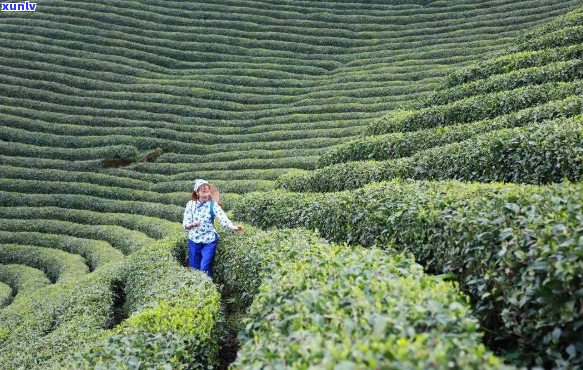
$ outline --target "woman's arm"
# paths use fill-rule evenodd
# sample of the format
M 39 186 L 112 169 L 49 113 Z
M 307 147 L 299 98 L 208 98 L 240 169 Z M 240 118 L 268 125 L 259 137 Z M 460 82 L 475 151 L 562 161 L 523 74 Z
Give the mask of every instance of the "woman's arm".
M 186 205 L 183 217 L 183 226 L 186 231 L 188 231 L 195 227 L 199 226 L 199 223 L 195 222 L 193 222 L 193 218 L 194 216 L 192 210 L 193 205 L 192 204 L 192 200 L 191 199 Z
M 218 218 L 221 225 L 228 230 L 233 231 L 242 231 L 244 230 L 243 226 L 238 226 L 233 224 L 231 220 L 230 220 L 222 209 L 221 206 L 216 203 L 214 203 L 214 212 L 217 218 Z

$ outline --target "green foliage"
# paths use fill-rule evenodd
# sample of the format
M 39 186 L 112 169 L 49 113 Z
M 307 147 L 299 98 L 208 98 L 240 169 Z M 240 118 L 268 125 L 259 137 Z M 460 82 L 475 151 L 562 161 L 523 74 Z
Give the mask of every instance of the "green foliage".
M 8 285 L 0 281 L 0 309 L 9 304 L 12 300 L 12 288 Z M 1 334 L 0 335 L 0 344 L 2 340 Z
M 422 150 L 440 146 L 468 139 L 474 136 L 499 129 L 528 126 L 550 119 L 554 119 L 562 117 L 569 117 L 583 113 L 583 97 L 575 95 L 562 100 L 548 102 L 544 104 L 527 108 L 491 119 L 424 130 L 409 132 L 401 132 L 376 136 L 370 136 L 361 138 L 339 146 L 321 155 L 318 163 L 320 168 L 337 163 L 345 163 L 353 161 L 374 160 L 385 160 L 410 156 Z
M 91 369 L 99 366 L 131 369 L 144 368 L 163 368 L 168 365 L 172 369 L 206 369 L 216 363 L 218 352 L 218 335 L 222 321 L 222 316 L 218 293 L 206 275 L 198 271 L 192 271 L 176 264 L 173 255 L 177 240 L 167 239 L 129 256 L 121 279 L 125 282 L 125 303 L 123 309 L 129 317 L 110 333 L 105 342 L 95 345 L 67 360 L 65 368 L 78 369 Z
M 153 240 L 142 233 L 113 225 L 89 225 L 57 220 L 28 218 L 27 215 L 30 215 L 30 210 L 26 213 L 17 211 L 12 214 L 16 214 L 25 219 L 0 219 L 0 229 L 5 231 L 16 232 L 23 230 L 28 230 L 31 232 L 44 232 L 48 230 L 55 234 L 64 235 L 81 238 L 101 240 L 106 242 L 125 255 L 129 254 L 149 244 Z M 2 208 L 1 212 L 10 208 Z M 3 212 L 4 215 L 9 212 Z
M 310 173 L 294 173 L 283 176 L 278 180 L 278 185 L 283 188 L 294 191 L 328 192 L 361 187 L 371 182 L 402 178 L 430 180 L 456 179 L 470 181 L 492 182 L 494 181 L 539 184 L 545 184 L 567 180 L 577 182 L 583 179 L 582 165 L 583 156 L 582 115 L 566 119 L 558 119 L 513 129 L 503 129 L 490 132 L 456 143 L 449 144 L 417 152 L 414 156 L 379 162 L 352 162 L 329 166 Z
M 89 269 L 82 257 L 51 248 L 10 244 L 0 244 L 0 261 L 7 264 L 20 264 L 27 265 L 42 270 L 52 282 L 56 282 L 60 283 L 74 281 L 83 275 L 88 273 Z
M 146 309 L 137 314 L 132 316 L 102 344 L 93 347 L 85 353 L 68 360 L 65 368 L 77 369 L 82 368 L 92 369 L 96 367 L 111 367 L 128 369 L 149 368 L 192 369 L 205 369 L 217 361 L 218 340 L 216 324 L 219 304 L 217 292 L 213 293 L 208 290 L 204 291 L 207 297 L 195 296 L 186 296 L 170 305 L 164 301 L 160 301 L 155 308 Z
M 583 60 L 579 59 L 572 59 L 570 60 L 553 62 L 545 65 L 510 71 L 504 74 L 499 74 L 465 84 L 455 86 L 451 88 L 443 90 L 439 90 L 428 96 L 419 103 L 423 106 L 428 107 L 434 105 L 441 105 L 468 97 L 497 91 L 510 90 L 515 89 L 521 86 L 534 85 L 538 85 L 554 81 L 561 81 L 565 82 L 583 78 L 582 66 Z
M 44 287 L 51 283 L 45 274 L 45 273 L 40 270 L 25 265 L 9 264 L 0 264 L 0 281 L 7 284 L 11 289 L 14 294 L 16 300 L 19 297 L 26 297 L 26 295 L 34 290 Z
M 302 226 L 317 230 L 329 240 L 367 246 L 388 244 L 400 250 L 410 252 L 432 272 L 456 274 L 463 290 L 470 294 L 474 302 L 474 312 L 489 333 L 489 344 L 499 343 L 503 351 L 516 352 L 514 357 L 524 365 L 553 366 L 563 368 L 581 366 L 581 316 L 578 309 L 581 269 L 581 208 L 583 191 L 580 184 L 565 184 L 540 187 L 533 186 L 451 182 L 410 182 L 395 181 L 368 186 L 357 190 L 331 194 L 303 194 L 279 192 L 257 193 L 242 198 L 233 209 L 235 216 L 261 227 L 282 226 L 289 227 Z
M 123 253 L 113 247 L 104 241 L 72 237 L 72 236 L 49 234 L 38 232 L 12 232 L 0 231 L 0 240 L 4 243 L 14 243 L 28 245 L 33 245 L 62 250 L 73 254 L 77 254 L 83 257 L 91 271 L 92 271 L 109 262 L 116 261 L 123 259 Z
M 424 108 L 414 111 L 407 115 L 394 117 L 388 116 L 377 122 L 368 129 L 368 134 L 381 134 L 397 132 L 406 132 L 477 121 L 484 119 L 489 119 L 554 100 L 561 100 L 573 95 L 581 95 L 583 84 L 582 80 L 576 80 L 572 82 L 549 82 L 539 85 L 529 85 L 510 90 L 477 95 L 441 105 Z
M 125 159 L 136 160 L 139 154 L 135 147 L 124 145 L 110 146 L 106 146 L 94 148 L 85 148 L 78 150 L 70 148 L 50 147 L 44 147 L 36 145 L 32 145 L 9 142 L 3 144 L 3 155 L 36 157 L 43 158 L 51 158 L 70 161 L 87 160 L 108 160 Z
M 438 90 L 449 89 L 458 85 L 461 85 L 492 77 L 495 75 L 501 75 L 527 68 L 532 68 L 554 62 L 575 59 L 581 59 L 583 56 L 583 45 L 578 44 L 568 46 L 531 51 L 527 51 L 513 52 L 492 58 L 468 67 L 461 68 L 449 74 L 445 77 L 444 81 Z M 439 95 L 439 93 L 434 94 Z
M 23 277 L 18 281 L 20 289 L 13 302 L 1 311 L 0 333 L 8 333 L 3 338 L 1 344 L 0 360 L 5 368 L 49 368 L 73 351 L 101 338 L 104 330 L 111 322 L 112 293 L 110 289 L 111 281 L 116 279 L 119 272 L 119 266 L 110 265 L 90 274 L 86 274 L 73 281 L 29 289 L 24 284 L 33 276 Z M 20 271 L 24 274 L 29 275 L 30 270 Z
M 501 361 L 485 350 L 477 330 L 477 322 L 470 316 L 467 304 L 452 285 L 423 274 L 422 267 L 399 255 L 391 256 L 377 249 L 369 250 L 322 244 L 310 244 L 306 251 L 283 263 L 262 286 L 249 311 L 250 318 L 242 337 L 244 341 L 233 368 L 253 368 L 258 363 L 268 367 L 288 366 L 295 368 L 308 368 L 312 367 L 333 368 L 345 366 L 352 368 L 475 368 L 505 368 Z M 281 250 L 286 254 L 286 245 Z
M 317 366 L 332 367 L 350 363 L 356 366 L 401 366 L 447 368 L 453 361 L 459 368 L 478 366 L 489 368 L 504 368 L 501 362 L 485 349 L 480 342 L 477 322 L 470 315 L 466 300 L 451 283 L 425 275 L 421 267 L 402 255 L 390 255 L 378 249 L 371 250 L 326 244 L 316 233 L 303 229 L 275 229 L 263 231 L 247 226 L 244 234 L 222 233 L 217 258 L 215 273 L 220 283 L 224 285 L 223 296 L 228 298 L 228 307 L 233 312 L 247 312 L 241 339 L 241 346 L 234 368 L 249 368 L 259 363 L 267 367 L 288 366 L 303 368 Z
M 169 205 L 144 201 L 135 201 L 108 199 L 101 198 L 89 195 L 67 194 L 36 194 L 0 191 L 4 207 L 30 207 L 29 214 L 34 208 L 29 206 L 33 204 L 42 210 L 38 212 L 54 214 L 54 218 L 62 218 L 67 219 L 67 214 L 74 215 L 69 219 L 76 220 L 81 220 L 85 223 L 98 224 L 103 220 L 108 220 L 113 224 L 119 223 L 130 229 L 136 229 L 153 237 L 160 237 L 173 227 L 171 223 L 182 216 L 183 206 Z M 72 208 L 69 212 L 61 211 L 65 214 L 60 217 L 58 209 Z M 188 198 L 183 198 L 183 204 L 186 204 Z M 27 212 L 21 209 L 21 213 Z
M 263 281 L 280 269 L 283 264 L 296 259 L 305 254 L 309 254 L 311 245 L 324 242 L 317 234 L 302 229 L 275 229 L 263 232 L 246 226 L 245 234 L 221 233 L 221 242 L 218 247 L 215 265 L 215 273 L 217 280 L 224 284 L 223 295 L 229 297 L 232 305 L 237 311 L 245 312 L 257 294 Z
M 3 309 L 0 333 L 9 333 L 2 338 L 3 352 L 0 359 L 8 368 L 26 367 L 93 368 L 97 364 L 110 367 L 123 367 L 136 362 L 154 367 L 171 364 L 173 368 L 207 368 L 217 361 L 218 340 L 222 319 L 218 294 L 206 275 L 188 270 L 176 262 L 184 247 L 184 234 L 181 230 L 157 241 L 152 241 L 137 249 L 125 259 L 106 263 L 94 272 L 60 284 L 44 287 L 41 281 L 32 281 L 33 274 L 18 275 L 20 269 L 0 264 L 0 280 L 9 282 L 21 292 L 10 305 Z M 34 254 L 25 256 L 21 253 L 21 263 L 34 264 L 43 248 L 36 247 Z M 3 251 L 14 256 L 19 249 L 2 247 Z M 120 317 L 130 317 L 119 325 Z M 49 263 L 47 256 L 42 259 L 42 264 Z M 65 253 L 50 248 L 51 253 Z M 34 247 L 27 247 L 22 250 L 29 250 Z M 67 261 L 61 257 L 62 263 Z
M 541 51 L 516 53 L 516 59 L 502 65 L 541 65 L 537 55 L 556 64 L 552 67 L 514 73 L 505 77 L 493 77 L 483 91 L 476 86 L 443 95 L 449 106 L 443 112 L 426 107 L 423 113 L 406 109 L 421 94 L 439 87 L 442 77 L 461 65 L 468 65 L 509 45 L 515 36 L 532 25 L 580 6 L 578 1 L 463 2 L 455 5 L 423 0 L 303 2 L 198 2 L 168 1 L 162 10 L 154 3 L 101 2 L 46 3 L 34 17 L 13 13 L 2 16 L 0 94 L 3 98 L 0 131 L 0 243 L 19 246 L 20 261 L 42 264 L 24 252 L 51 246 L 83 256 L 94 271 L 69 282 L 50 285 L 38 277 L 42 272 L 20 265 L 0 269 L 15 299 L 0 312 L 0 363 L 7 368 L 145 368 L 216 368 L 217 340 L 222 321 L 216 289 L 204 275 L 183 268 L 176 262 L 184 257 L 184 236 L 179 223 L 192 179 L 200 176 L 217 182 L 224 194 L 271 190 L 278 176 L 291 169 L 313 169 L 322 150 L 344 143 L 384 113 L 398 109 L 389 120 L 382 119 L 374 125 L 380 130 L 445 126 L 514 111 L 541 102 L 580 94 L 580 87 L 567 84 L 538 91 L 523 86 L 527 81 L 570 81 L 578 76 L 577 62 L 559 63 L 566 55 L 580 59 L 580 23 L 575 16 L 534 36 L 524 48 Z M 224 279 L 241 285 L 230 289 L 241 309 L 247 308 L 270 273 L 294 283 L 289 293 L 311 305 L 308 311 L 276 321 L 286 356 L 294 359 L 299 348 L 286 346 L 300 336 L 285 332 L 285 322 L 313 327 L 312 314 L 328 301 L 336 302 L 335 289 L 348 297 L 371 293 L 367 285 L 338 267 L 340 278 L 307 260 L 303 270 L 279 262 L 319 255 L 331 267 L 337 249 L 317 243 L 315 233 L 272 231 L 229 239 L 237 247 L 225 252 Z M 399 350 L 392 364 L 427 367 L 496 367 L 500 362 L 482 348 L 466 303 L 454 287 L 417 273 L 418 268 L 400 259 L 405 270 L 391 275 L 403 287 L 402 296 L 418 291 L 416 304 L 433 309 L 410 336 L 388 331 L 387 340 L 374 342 L 374 350 L 388 343 Z M 326 195 L 313 204 L 309 194 L 289 198 L 277 191 L 277 198 L 264 201 L 262 213 L 279 204 L 274 216 L 282 226 L 313 226 L 312 213 L 321 215 L 320 231 L 346 224 L 348 199 L 330 215 Z M 397 298 L 398 324 L 414 322 L 420 312 Z M 332 180 L 348 177 L 356 187 L 378 177 L 377 168 L 367 168 L 367 177 L 357 178 L 355 166 Z M 389 262 L 368 251 L 353 255 L 345 248 L 343 259 L 355 272 L 368 255 Z M 378 231 L 372 223 L 369 234 L 352 225 L 345 229 L 348 240 L 368 241 Z M 350 333 L 324 326 L 332 333 L 370 343 L 370 326 Z M 272 282 L 259 294 L 263 297 L 285 297 L 286 291 Z M 373 303 L 379 303 L 393 285 L 379 278 Z M 164 152 L 153 162 L 134 163 L 143 153 Z M 386 313 L 375 305 L 365 307 L 364 318 Z M 225 195 L 227 207 L 247 200 L 237 194 Z M 523 91 L 515 96 L 500 93 L 498 83 Z M 298 288 L 309 285 L 322 291 L 309 298 Z M 264 244 L 263 255 L 243 243 Z M 291 301 L 281 305 L 292 312 L 301 303 Z M 374 217 L 361 208 L 356 221 Z M 363 271 L 373 280 L 382 268 Z M 536 327 L 523 336 L 542 332 L 543 344 L 547 333 Z M 554 331 L 551 340 L 562 341 L 565 334 Z M 490 94 L 483 102 L 473 94 L 486 91 Z M 54 279 L 62 270 L 45 268 Z M 353 282 L 354 292 L 343 285 L 342 279 Z M 345 358 L 331 350 L 326 353 L 340 361 Z M 278 343 L 279 338 L 262 338 L 263 343 Z M 348 309 L 338 311 L 349 323 Z M 362 348 L 340 347 L 361 354 Z

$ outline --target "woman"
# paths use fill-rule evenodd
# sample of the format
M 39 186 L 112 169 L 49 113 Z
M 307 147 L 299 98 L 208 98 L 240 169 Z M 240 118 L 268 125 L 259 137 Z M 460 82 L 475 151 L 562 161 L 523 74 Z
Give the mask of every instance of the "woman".
M 186 205 L 183 220 L 184 229 L 189 232 L 189 267 L 203 271 L 212 277 L 212 266 L 216 249 L 219 239 L 214 226 L 214 218 L 217 217 L 221 225 L 227 229 L 233 231 L 243 231 L 244 227 L 234 225 L 225 214 L 220 205 L 211 198 L 211 189 L 210 185 L 207 181 L 200 179 L 196 179 L 194 185 L 194 191 L 191 199 Z

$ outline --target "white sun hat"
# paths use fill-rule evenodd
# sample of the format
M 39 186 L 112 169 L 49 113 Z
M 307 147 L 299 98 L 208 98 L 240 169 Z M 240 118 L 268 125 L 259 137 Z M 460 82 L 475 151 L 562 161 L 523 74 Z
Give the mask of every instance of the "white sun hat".
M 194 182 L 194 191 L 197 192 L 200 187 L 200 186 L 205 185 L 205 184 L 209 186 L 211 195 L 211 199 L 215 201 L 219 201 L 220 197 L 220 192 L 217 187 L 202 179 L 196 179 Z

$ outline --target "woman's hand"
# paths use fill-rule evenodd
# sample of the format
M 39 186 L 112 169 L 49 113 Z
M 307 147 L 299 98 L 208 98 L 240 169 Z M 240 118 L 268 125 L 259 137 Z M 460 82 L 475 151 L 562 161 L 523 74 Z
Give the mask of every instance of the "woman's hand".
M 189 230 L 195 227 L 201 226 L 200 225 L 200 223 L 198 222 L 194 222 L 192 223 L 189 225 L 188 225 L 187 229 Z
M 239 232 L 244 231 L 244 227 L 239 225 L 235 226 L 237 225 L 230 224 L 229 227 L 232 231 Z

